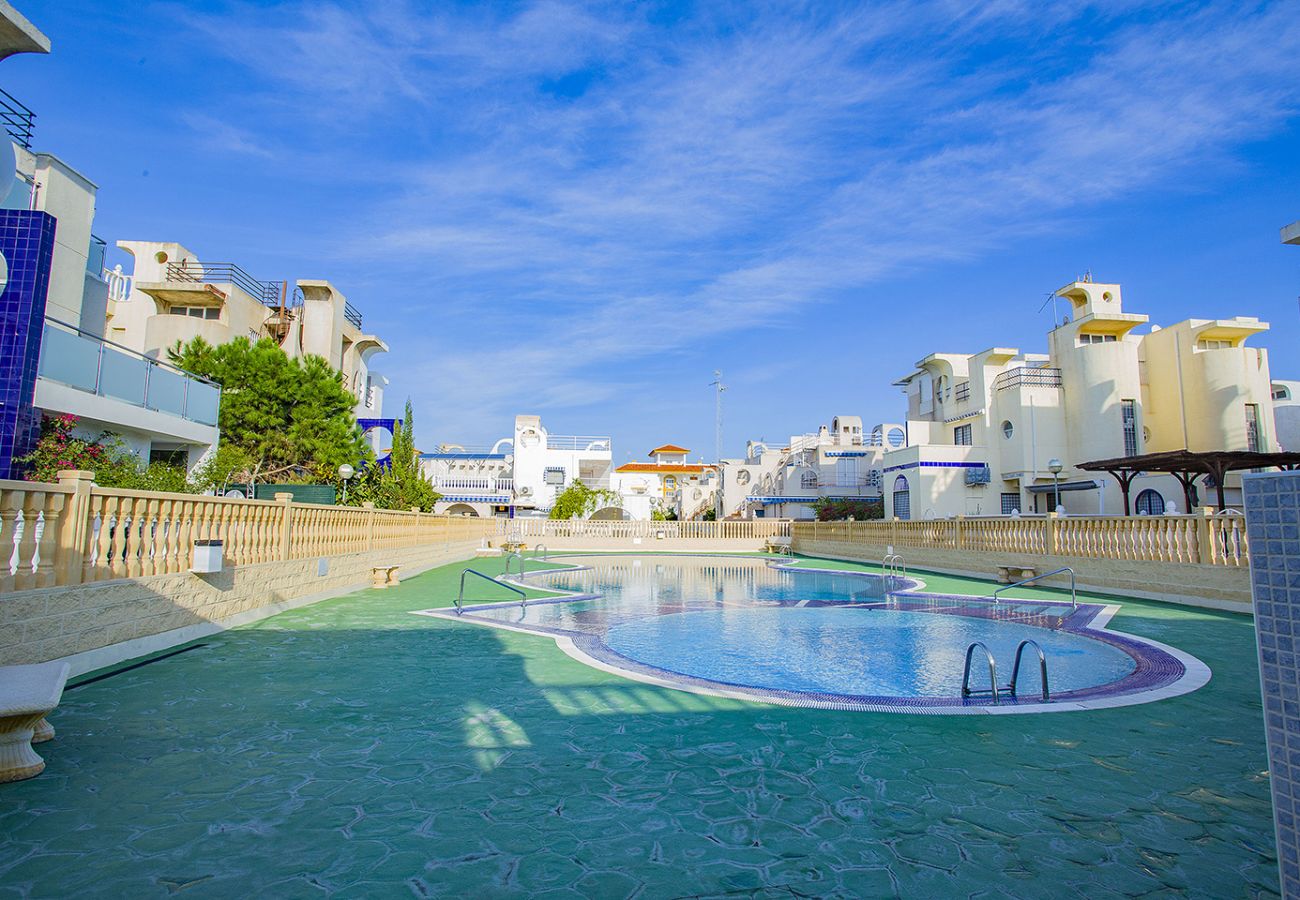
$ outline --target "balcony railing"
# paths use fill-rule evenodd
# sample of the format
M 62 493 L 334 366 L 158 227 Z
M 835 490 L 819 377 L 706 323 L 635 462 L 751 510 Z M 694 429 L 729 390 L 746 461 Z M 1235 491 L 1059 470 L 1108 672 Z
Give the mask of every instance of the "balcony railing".
M 1038 368 L 1018 367 L 1000 374 L 995 382 L 995 390 L 999 391 L 1008 389 L 1024 387 L 1041 387 L 1062 388 L 1061 370 L 1057 368 L 1044 367 Z
M 101 276 L 101 272 L 105 271 L 106 242 L 101 238 L 92 234 L 89 243 L 86 267 L 87 271 L 97 276 Z
M 602 452 L 610 452 L 612 444 L 609 436 L 580 436 L 547 435 L 547 449 L 558 450 L 588 450 Z
M 104 397 L 111 398 L 206 425 L 217 425 L 221 389 L 219 385 L 178 368 L 162 363 L 67 324 L 47 317 L 44 327 L 38 373 L 39 377 Z
M 164 277 L 168 281 L 234 285 L 266 306 L 278 307 L 286 298 L 284 281 L 260 281 L 234 263 L 199 263 L 190 261 L 167 263 Z
M 354 308 L 351 304 L 345 301 L 344 315 L 345 319 L 358 329 L 362 328 L 362 318 L 361 313 Z
M 35 113 L 7 92 L 0 88 L 0 124 L 15 142 L 30 150 L 34 125 Z
M 434 479 L 434 487 L 442 492 L 495 494 L 502 493 L 510 493 L 513 489 L 513 478 L 465 477 L 440 477 Z

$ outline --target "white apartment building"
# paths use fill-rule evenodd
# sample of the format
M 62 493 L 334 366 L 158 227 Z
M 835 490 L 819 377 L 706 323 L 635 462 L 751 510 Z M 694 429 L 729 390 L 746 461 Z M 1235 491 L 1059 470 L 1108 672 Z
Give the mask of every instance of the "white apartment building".
M 80 420 L 79 433 L 92 440 L 105 431 L 115 433 L 145 462 L 160 460 L 192 466 L 216 443 L 220 389 L 214 384 L 103 338 L 108 299 L 108 274 L 104 270 L 105 242 L 92 233 L 99 187 L 93 181 L 54 154 L 32 150 L 35 113 L 6 92 L 0 91 L 0 121 L 9 137 L 0 141 L 0 169 L 7 165 L 10 179 L 0 198 L 0 312 L 7 324 L 0 342 L 0 358 L 19 361 L 0 375 L 0 478 L 16 475 L 13 462 L 35 447 L 42 414 L 73 414 Z M 0 7 L 0 60 L 18 52 L 49 53 L 50 40 L 8 4 Z
M 906 447 L 888 449 L 882 461 L 885 514 L 903 519 L 1047 512 L 1059 505 L 1069 514 L 1122 514 L 1124 496 L 1112 478 L 1074 468 L 1077 463 L 1172 450 L 1277 450 L 1267 352 L 1244 344 L 1269 326 L 1248 316 L 1221 320 L 1193 319 L 1138 335 L 1148 316 L 1124 312 L 1119 285 L 1077 281 L 1056 292 L 1071 303 L 1071 314 L 1049 334 L 1049 354 L 1032 354 L 998 346 L 973 355 L 934 353 L 917 362 L 916 369 L 896 383 L 907 395 Z M 1186 512 L 1182 485 L 1170 475 L 1143 475 L 1132 482 L 1133 513 Z M 1225 485 L 1230 506 L 1239 496 L 1240 476 L 1230 476 Z M 1200 484 L 1198 502 L 1205 504 L 1205 485 Z
M 133 272 L 123 273 L 118 266 L 108 274 L 110 284 L 105 335 L 114 342 L 154 359 L 166 359 L 168 349 L 199 336 L 214 346 L 242 336 L 255 341 L 267 337 L 275 339 L 291 358 L 318 355 L 343 374 L 344 386 L 356 397 L 355 415 L 359 418 L 381 418 L 386 379 L 372 368 L 373 357 L 388 350 L 384 341 L 363 329 L 363 317 L 334 285 L 324 280 L 297 280 L 292 287 L 285 281 L 262 281 L 234 263 L 201 261 L 193 251 L 175 242 L 118 241 L 116 245 L 134 258 Z
M 749 441 L 745 458 L 724 460 L 718 504 L 719 517 L 815 519 L 814 503 L 820 499 L 868 500 L 880 498 L 882 461 L 886 448 L 905 446 L 907 433 L 902 425 L 889 423 L 876 425 L 867 433 L 859 416 L 839 415 L 813 433 L 792 436 L 784 447 L 772 448 L 760 441 Z
M 474 516 L 548 516 L 557 495 L 577 480 L 594 489 L 611 490 L 612 442 L 608 436 L 551 435 L 535 415 L 516 416 L 512 437 L 502 438 L 487 448 L 442 443 L 433 451 L 420 454 L 422 470 L 442 496 L 435 508 L 435 512 Z M 622 511 L 615 505 L 596 513 L 602 517 L 622 517 Z

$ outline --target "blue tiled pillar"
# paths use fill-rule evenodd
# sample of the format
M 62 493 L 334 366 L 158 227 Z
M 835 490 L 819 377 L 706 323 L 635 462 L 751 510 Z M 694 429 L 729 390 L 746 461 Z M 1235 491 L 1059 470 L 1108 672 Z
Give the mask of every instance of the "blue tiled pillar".
M 50 214 L 38 211 L 0 209 L 0 252 L 8 265 L 8 279 L 0 295 L 0 480 L 16 476 L 12 460 L 31 452 L 39 436 L 40 415 L 33 402 L 54 245 L 56 221 Z
M 1243 480 L 1252 585 L 1279 864 L 1284 898 L 1300 900 L 1300 696 L 1300 542 L 1300 470 L 1244 475 Z

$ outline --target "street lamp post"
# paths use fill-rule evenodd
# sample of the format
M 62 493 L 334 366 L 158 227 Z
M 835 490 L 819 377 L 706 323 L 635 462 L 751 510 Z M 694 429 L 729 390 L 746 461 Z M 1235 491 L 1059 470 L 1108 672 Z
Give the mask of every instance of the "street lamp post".
M 1055 496 L 1054 511 L 1060 508 L 1060 474 L 1064 467 L 1060 459 L 1053 458 L 1048 461 L 1048 469 L 1052 472 L 1054 479 L 1054 492 Z
M 338 467 L 337 473 L 343 482 L 343 504 L 346 506 L 348 481 L 354 476 L 355 472 L 354 466 L 344 463 Z

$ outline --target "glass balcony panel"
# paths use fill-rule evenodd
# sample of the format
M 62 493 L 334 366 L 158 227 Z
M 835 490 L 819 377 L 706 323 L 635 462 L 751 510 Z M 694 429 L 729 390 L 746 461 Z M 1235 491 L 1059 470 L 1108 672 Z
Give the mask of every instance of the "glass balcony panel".
M 139 357 L 135 357 L 105 345 L 100 378 L 100 394 L 143 406 L 145 401 L 146 375 L 150 364 L 148 360 Z
M 99 366 L 99 349 L 101 344 L 93 339 L 59 327 L 46 324 L 44 330 L 39 369 L 39 376 L 90 392 L 95 392 L 97 374 Z
M 149 408 L 182 417 L 185 413 L 186 383 L 189 379 L 181 373 L 156 366 L 150 376 L 147 404 Z
M 202 382 L 190 380 L 185 416 L 189 419 L 207 425 L 216 425 L 218 420 L 218 411 L 220 395 L 220 389 L 213 385 Z

